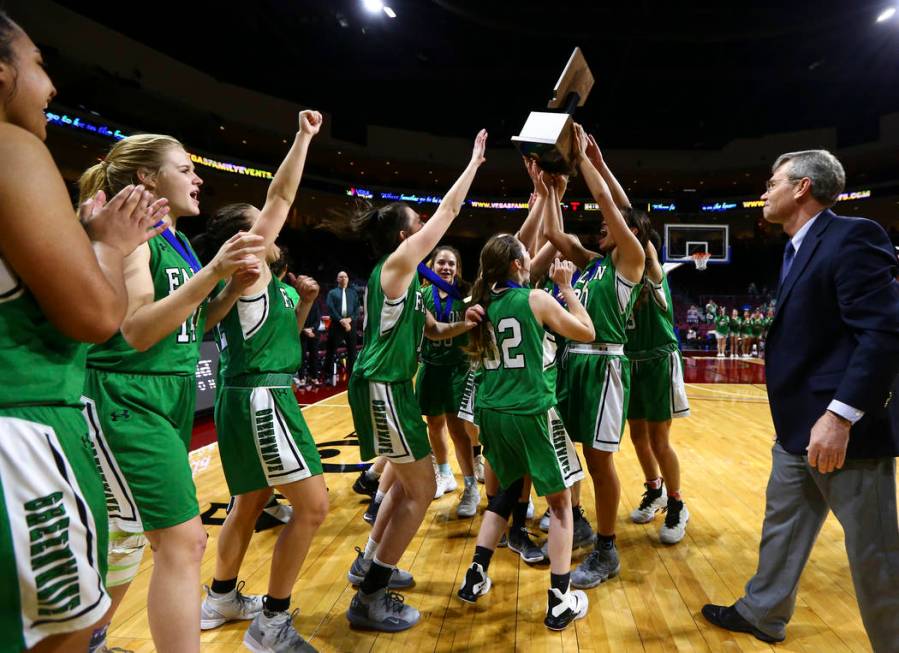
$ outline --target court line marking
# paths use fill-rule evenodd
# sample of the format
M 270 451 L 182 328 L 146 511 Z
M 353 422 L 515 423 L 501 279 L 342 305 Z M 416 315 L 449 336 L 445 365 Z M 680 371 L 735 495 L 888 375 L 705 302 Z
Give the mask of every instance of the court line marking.
M 711 388 L 706 388 L 696 384 L 690 383 L 685 383 L 685 386 L 696 390 L 709 392 L 726 396 L 750 399 L 755 399 L 767 401 L 767 395 L 738 394 L 718 390 Z

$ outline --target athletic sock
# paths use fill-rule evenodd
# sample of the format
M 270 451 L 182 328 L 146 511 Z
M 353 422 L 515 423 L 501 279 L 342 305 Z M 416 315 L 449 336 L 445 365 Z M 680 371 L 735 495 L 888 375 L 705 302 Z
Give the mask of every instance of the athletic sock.
M 363 553 L 363 559 L 367 561 L 373 559 L 378 546 L 378 542 L 374 541 L 371 537 L 369 537 Z
M 375 480 L 380 478 L 381 473 L 376 471 L 373 467 L 368 468 L 370 469 L 365 470 L 364 475 L 369 480 Z
M 378 504 L 382 502 L 386 494 L 379 489 L 378 491 L 377 489 L 374 499 L 374 503 Z
M 382 589 L 387 587 L 394 569 L 393 565 L 386 565 L 373 558 L 372 563 L 360 587 L 360 591 L 364 594 L 370 595 Z
M 551 573 L 551 587 L 564 594 L 568 592 L 570 580 L 570 573 L 560 574 Z
M 464 481 L 464 487 L 468 487 L 475 484 L 477 479 L 473 476 L 465 476 L 463 477 Z
M 473 562 L 481 565 L 485 573 L 489 566 L 493 553 L 493 551 L 488 548 L 476 545 L 475 552 L 473 558 Z
M 679 491 L 669 491 L 668 493 L 668 497 L 671 498 L 678 500 L 682 500 L 681 495 Z
M 474 445 L 472 446 L 473 456 L 476 457 L 480 455 L 481 455 L 482 447 L 481 445 Z
M 266 594 L 263 598 L 263 607 L 265 612 L 268 613 L 287 612 L 290 606 L 291 599 L 290 595 L 284 598 L 276 598 Z
M 213 579 L 211 587 L 211 592 L 217 594 L 228 594 L 236 588 L 237 583 L 237 579 L 236 577 L 232 579 L 221 580 L 214 578 Z
M 581 508 L 580 504 L 576 505 L 572 506 L 573 521 L 575 522 L 580 521 L 585 519 L 584 515 Z
M 596 534 L 595 549 L 598 550 L 608 550 L 614 547 L 615 534 L 608 536 L 598 533 Z
M 512 529 L 520 529 L 525 528 L 528 508 L 528 501 L 523 502 L 518 502 L 513 509 L 512 516 Z
M 441 475 L 452 475 L 452 471 L 449 463 L 438 464 L 438 470 Z
M 655 479 L 646 481 L 645 486 L 649 489 L 659 490 L 662 486 L 662 478 L 660 477 Z

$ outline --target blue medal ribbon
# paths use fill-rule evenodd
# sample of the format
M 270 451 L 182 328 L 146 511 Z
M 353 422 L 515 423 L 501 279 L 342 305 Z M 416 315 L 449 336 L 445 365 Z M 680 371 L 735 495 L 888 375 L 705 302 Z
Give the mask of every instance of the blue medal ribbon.
M 451 311 L 453 303 L 453 297 L 447 295 L 445 304 L 441 304 L 440 291 L 436 285 L 431 286 L 437 321 L 449 323 L 451 320 Z
M 456 283 L 449 284 L 433 270 L 423 263 L 419 263 L 417 269 L 419 274 L 427 279 L 430 283 L 446 293 L 453 299 L 458 300 L 463 299 Z
M 161 235 L 169 244 L 181 257 L 188 265 L 195 275 L 201 268 L 201 264 L 191 250 L 185 247 L 177 236 L 168 228 L 163 231 Z M 163 225 L 165 221 L 159 221 L 154 227 L 158 227 Z

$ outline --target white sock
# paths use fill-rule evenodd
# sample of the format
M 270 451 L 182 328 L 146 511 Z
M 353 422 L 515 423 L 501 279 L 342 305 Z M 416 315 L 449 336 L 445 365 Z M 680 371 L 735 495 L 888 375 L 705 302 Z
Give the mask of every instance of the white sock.
M 373 559 L 378 546 L 378 542 L 374 541 L 370 536 L 363 552 L 363 558 L 368 561 Z
M 368 468 L 364 473 L 366 478 L 370 480 L 379 479 L 381 475 L 379 471 L 378 473 L 374 468 Z
M 386 494 L 379 489 L 376 493 L 374 500 L 375 503 L 378 504 L 382 502 Z
M 392 569 L 396 569 L 397 567 L 396 565 L 385 563 L 381 561 L 376 558 L 373 558 L 373 562 L 374 562 L 383 567 L 386 567 Z

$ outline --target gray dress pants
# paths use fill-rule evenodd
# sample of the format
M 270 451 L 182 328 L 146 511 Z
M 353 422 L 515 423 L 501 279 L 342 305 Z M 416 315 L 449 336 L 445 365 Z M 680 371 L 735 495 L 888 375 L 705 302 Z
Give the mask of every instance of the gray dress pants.
M 824 475 L 808 465 L 807 457 L 789 454 L 777 442 L 773 448 L 773 463 L 766 494 L 766 511 L 760 544 L 758 570 L 745 586 L 745 595 L 735 604 L 739 614 L 760 630 L 774 637 L 784 637 L 786 625 L 794 612 L 799 579 L 826 516 L 831 509 L 843 527 L 850 569 L 861 615 L 867 634 L 876 653 L 899 653 L 899 527 L 897 521 L 895 458 L 847 460 L 842 469 Z

